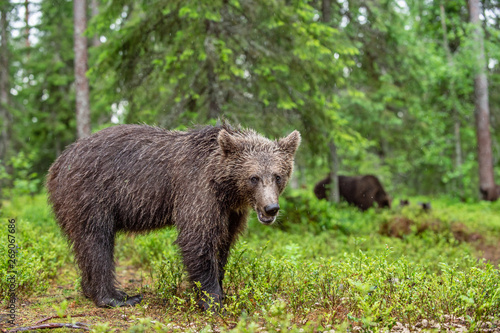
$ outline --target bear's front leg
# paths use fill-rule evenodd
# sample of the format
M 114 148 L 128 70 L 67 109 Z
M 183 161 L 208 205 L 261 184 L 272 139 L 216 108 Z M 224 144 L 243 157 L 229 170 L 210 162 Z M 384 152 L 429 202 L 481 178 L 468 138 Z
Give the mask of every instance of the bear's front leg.
M 225 274 L 225 266 L 227 263 L 230 247 L 229 245 L 224 244 L 220 250 L 219 249 L 218 260 L 218 278 L 219 286 L 223 296 L 222 297 L 224 300 L 225 296 L 223 286 L 223 282 Z
M 245 227 L 248 214 L 248 211 L 230 211 L 228 219 L 228 228 L 225 239 L 220 242 L 220 246 L 218 255 L 219 283 L 224 299 L 225 297 L 223 286 L 223 282 L 225 274 L 225 267 L 227 263 L 229 254 L 232 247 L 236 241 L 239 235 Z
M 222 288 L 219 282 L 219 266 L 217 242 L 213 238 L 207 237 L 199 237 L 203 235 L 192 236 L 193 234 L 186 234 L 180 231 L 177 243 L 181 249 L 183 260 L 191 281 L 195 283 L 199 282 L 200 286 L 200 299 L 199 304 L 205 311 L 210 310 L 217 312 L 221 309 L 223 296 Z

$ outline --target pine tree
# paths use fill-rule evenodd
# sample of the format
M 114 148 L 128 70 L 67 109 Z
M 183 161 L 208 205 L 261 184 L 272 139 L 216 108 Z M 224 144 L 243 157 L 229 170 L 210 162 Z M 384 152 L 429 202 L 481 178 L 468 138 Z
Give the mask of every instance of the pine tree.
M 494 201 L 498 199 L 498 195 L 494 180 L 492 152 L 491 147 L 490 124 L 488 93 L 488 82 L 486 74 L 486 64 L 484 52 L 484 47 L 483 32 L 479 18 L 480 12 L 480 5 L 478 0 L 469 0 L 470 21 L 474 26 L 473 37 L 475 46 L 474 48 L 477 52 L 474 82 L 475 100 L 475 113 L 477 141 L 479 172 L 480 190 L 483 200 Z
M 75 63 L 75 78 L 76 100 L 76 112 L 77 132 L 78 138 L 82 138 L 91 135 L 90 120 L 89 82 L 86 76 L 88 65 L 87 39 L 84 34 L 87 26 L 87 20 L 86 16 L 87 12 L 86 0 L 74 0 L 74 41 Z

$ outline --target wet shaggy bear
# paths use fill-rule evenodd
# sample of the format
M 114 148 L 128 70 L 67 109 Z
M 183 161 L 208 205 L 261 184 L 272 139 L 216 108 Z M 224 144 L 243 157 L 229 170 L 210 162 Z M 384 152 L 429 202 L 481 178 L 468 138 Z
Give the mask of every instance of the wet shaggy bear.
M 227 124 L 197 128 L 182 132 L 141 125 L 123 125 L 107 128 L 70 145 L 52 165 L 47 176 L 47 186 L 55 217 L 71 244 L 82 275 L 81 285 L 84 294 L 101 307 L 132 306 L 142 301 L 140 295 L 131 297 L 117 288 L 113 253 L 116 232 L 139 233 L 174 225 L 178 230 L 177 240 L 190 280 L 201 284 L 201 305 L 205 310 L 214 305 L 217 309 L 222 302 L 224 270 L 231 247 L 245 227 L 250 208 L 254 209 L 261 224 L 273 224 L 279 209 L 278 198 L 284 189 L 292 173 L 295 152 L 301 141 L 299 132 L 295 131 L 283 138 L 273 142 L 251 130 L 234 128 Z
M 338 175 L 339 185 L 339 195 L 349 203 L 356 206 L 363 211 L 368 209 L 376 202 L 380 208 L 386 207 L 390 208 L 390 199 L 376 176 L 368 175 L 352 177 Z M 326 178 L 320 181 L 315 185 L 314 192 L 318 199 L 327 199 L 328 187 L 332 181 L 329 175 Z

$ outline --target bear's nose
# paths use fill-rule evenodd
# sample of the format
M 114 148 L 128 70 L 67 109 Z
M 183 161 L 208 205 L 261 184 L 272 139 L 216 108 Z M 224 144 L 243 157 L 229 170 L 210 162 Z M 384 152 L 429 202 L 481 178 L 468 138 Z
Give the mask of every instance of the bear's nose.
M 270 216 L 273 216 L 277 214 L 280 208 L 279 204 L 275 203 L 276 204 L 271 204 L 264 207 L 265 213 Z

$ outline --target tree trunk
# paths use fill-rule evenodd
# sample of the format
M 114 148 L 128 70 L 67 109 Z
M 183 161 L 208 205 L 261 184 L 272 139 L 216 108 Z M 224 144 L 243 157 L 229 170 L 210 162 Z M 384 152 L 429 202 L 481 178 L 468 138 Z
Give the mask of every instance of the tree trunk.
M 330 179 L 331 179 L 329 195 L 329 201 L 338 203 L 340 200 L 339 196 L 338 175 L 339 162 L 338 160 L 337 147 L 332 137 L 329 144 L 330 160 Z
M 76 112 L 77 134 L 78 138 L 82 138 L 91 135 L 90 125 L 89 84 L 86 76 L 87 68 L 87 61 L 88 57 L 87 50 L 87 40 L 84 34 L 87 22 L 86 17 L 86 0 L 74 0 L 74 41 L 75 63 Z
M 29 16 L 29 1 L 27 0 L 25 0 L 25 25 L 26 23 L 25 30 L 25 37 L 26 39 L 25 44 L 28 49 L 30 46 L 30 38 L 29 40 L 30 35 Z
M 91 0 L 91 5 L 90 3 L 91 8 L 91 12 L 92 18 L 93 18 L 99 14 L 99 5 L 98 0 Z M 93 36 L 92 42 L 92 46 L 96 47 L 102 44 L 101 43 L 98 33 Z
M 208 117 L 210 119 L 215 119 L 220 116 L 221 104 L 221 95 L 217 73 L 215 72 L 215 68 L 217 61 L 217 56 L 215 46 L 213 40 L 215 34 L 216 22 L 208 20 L 206 22 L 206 32 L 207 34 L 204 43 L 205 51 L 207 56 L 206 60 L 206 64 L 208 87 L 208 100 L 209 104 Z
M 330 22 L 331 18 L 331 0 L 323 0 L 322 3 L 322 20 L 325 24 L 326 23 Z
M 330 162 L 329 160 L 330 167 L 330 171 L 329 175 L 331 180 L 330 184 L 329 197 L 329 201 L 338 203 L 339 201 L 338 171 L 339 165 L 337 150 L 337 148 L 334 140 L 331 136 L 328 146 L 329 146 L 329 152 Z M 331 18 L 331 0 L 322 0 L 322 22 L 326 23 L 330 22 Z
M 0 147 L 0 162 L 5 163 L 10 140 L 10 127 L 11 117 L 9 109 L 9 96 L 10 92 L 9 77 L 9 65 L 8 42 L 9 38 L 8 27 L 8 20 L 7 16 L 8 10 L 8 2 L 6 1 L 0 6 L 0 32 L 1 36 L 0 55 L 0 121 L 1 125 L 0 132 L 1 130 Z
M 441 0 L 440 6 L 441 18 L 441 22 L 443 33 L 443 46 L 447 56 L 448 68 L 450 75 L 450 83 L 449 88 L 450 94 L 450 98 L 452 102 L 452 108 L 451 113 L 453 117 L 454 121 L 455 156 L 455 168 L 458 173 L 458 176 L 456 182 L 460 197 L 463 197 L 462 155 L 460 132 L 460 118 L 458 109 L 456 92 L 454 86 L 454 79 L 453 75 L 454 69 L 454 64 L 453 57 L 450 50 L 447 36 L 446 15 L 443 0 Z
M 488 97 L 488 84 L 486 74 L 486 67 L 484 49 L 483 33 L 480 22 L 479 15 L 480 12 L 478 0 L 469 0 L 470 22 L 475 25 L 473 36 L 475 44 L 474 48 L 477 52 L 475 78 L 474 77 L 475 97 L 475 109 L 476 129 L 478 152 L 479 176 L 481 194 L 483 200 L 496 201 L 498 197 L 494 180 L 493 165 L 491 145 Z

